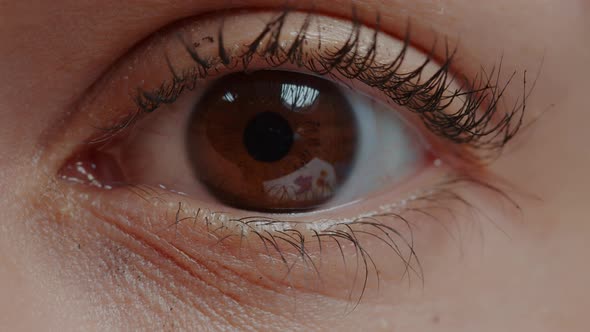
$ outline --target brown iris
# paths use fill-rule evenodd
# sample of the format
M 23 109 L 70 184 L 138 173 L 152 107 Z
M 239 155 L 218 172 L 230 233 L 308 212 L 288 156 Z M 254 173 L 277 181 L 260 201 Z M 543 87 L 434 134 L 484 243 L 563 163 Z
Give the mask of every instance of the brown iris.
M 196 106 L 189 123 L 187 138 L 188 155 L 197 177 L 218 200 L 236 207 L 253 210 L 277 212 L 312 209 L 332 199 L 346 181 L 354 165 L 357 148 L 358 130 L 352 107 L 340 88 L 327 80 L 307 75 L 281 71 L 260 71 L 249 74 L 233 74 L 216 81 L 204 94 Z

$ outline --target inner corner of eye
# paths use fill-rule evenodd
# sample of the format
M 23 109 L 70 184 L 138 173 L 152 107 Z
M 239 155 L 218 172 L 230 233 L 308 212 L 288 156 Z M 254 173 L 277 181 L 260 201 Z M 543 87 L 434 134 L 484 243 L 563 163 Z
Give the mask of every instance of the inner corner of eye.
M 362 94 L 343 88 L 340 84 L 318 77 L 300 73 L 272 70 L 230 74 L 212 82 L 189 108 L 180 126 L 163 116 L 148 126 L 159 130 L 139 130 L 121 142 L 90 149 L 72 157 L 60 171 L 61 178 L 74 182 L 109 189 L 130 185 L 147 185 L 185 194 L 204 204 L 221 204 L 238 209 L 277 213 L 309 211 L 358 200 L 369 194 L 397 184 L 415 174 L 423 167 L 424 149 L 418 142 L 420 138 L 394 110 Z

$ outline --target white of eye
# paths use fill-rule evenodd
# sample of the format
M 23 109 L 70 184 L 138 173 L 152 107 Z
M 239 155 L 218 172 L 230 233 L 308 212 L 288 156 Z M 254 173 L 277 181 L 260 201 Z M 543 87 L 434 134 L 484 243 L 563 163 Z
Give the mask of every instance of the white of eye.
M 385 186 L 393 187 L 417 171 L 421 164 L 426 146 L 424 141 L 411 125 L 406 122 L 390 105 L 386 105 L 376 100 L 357 92 L 352 93 L 348 92 L 346 95 L 354 110 L 359 132 L 359 140 L 355 165 L 347 182 L 341 190 L 339 195 L 333 199 L 330 205 L 336 206 L 340 203 L 352 202 L 373 192 L 383 190 Z

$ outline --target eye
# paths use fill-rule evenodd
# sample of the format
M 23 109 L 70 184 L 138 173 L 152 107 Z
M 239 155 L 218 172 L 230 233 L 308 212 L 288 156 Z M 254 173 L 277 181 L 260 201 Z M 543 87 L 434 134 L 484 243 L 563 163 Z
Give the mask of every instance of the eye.
M 359 290 L 363 295 L 370 269 L 383 274 L 376 261 L 392 262 L 384 256 L 373 261 L 370 251 L 385 245 L 403 262 L 394 269 L 404 276 L 410 271 L 421 274 L 415 247 L 417 242 L 438 242 L 437 233 L 426 227 L 415 235 L 414 224 L 446 226 L 439 220 L 455 218 L 454 211 L 473 205 L 454 189 L 459 184 L 495 192 L 494 186 L 486 182 L 485 155 L 499 151 L 519 130 L 525 101 L 517 98 L 515 103 L 504 97 L 505 87 L 494 70 L 473 78 L 451 77 L 452 51 L 438 45 L 429 56 L 411 47 L 409 36 L 400 40 L 354 21 L 297 12 L 242 12 L 207 16 L 178 23 L 157 33 L 122 59 L 94 87 L 80 107 L 82 112 L 69 124 L 73 129 L 61 150 L 70 151 L 58 175 L 69 184 L 81 185 L 93 214 L 142 234 L 153 233 L 169 242 L 149 245 L 164 248 L 170 243 L 187 257 L 199 257 L 222 241 L 228 243 L 213 260 L 230 255 L 224 262 L 241 275 L 249 275 L 242 264 L 232 264 L 246 249 L 253 261 L 261 260 L 268 278 L 279 283 L 284 281 L 283 267 L 292 283 L 306 288 L 310 266 L 319 274 L 321 260 L 336 279 L 347 276 L 354 282 L 363 279 L 352 273 L 345 257 L 357 255 L 356 263 L 367 272 Z M 432 60 L 435 52 L 445 59 L 438 65 Z M 297 280 L 297 265 L 305 272 Z M 166 233 L 170 225 L 175 225 L 173 234 Z
M 190 195 L 208 203 L 214 201 L 236 208 L 277 213 L 303 211 L 331 207 L 362 199 L 364 195 L 390 187 L 425 166 L 425 148 L 417 134 L 389 107 L 350 89 L 317 76 L 283 71 L 257 71 L 249 74 L 239 73 L 225 76 L 203 87 L 203 92 L 190 104 L 181 103 L 182 108 L 147 121 L 135 128 L 134 136 L 102 148 L 101 159 L 109 157 L 117 162 L 108 165 L 97 159 L 94 165 L 103 164 L 101 172 L 111 178 L 97 175 L 92 179 L 104 186 L 116 187 L 122 184 L 144 184 L 163 187 Z M 70 164 L 67 177 L 86 179 L 89 170 L 80 171 Z

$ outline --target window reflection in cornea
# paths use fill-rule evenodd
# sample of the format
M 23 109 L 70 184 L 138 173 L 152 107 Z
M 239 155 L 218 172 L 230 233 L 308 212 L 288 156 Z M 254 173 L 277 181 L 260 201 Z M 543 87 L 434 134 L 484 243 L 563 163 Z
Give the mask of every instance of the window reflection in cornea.
M 223 97 L 223 100 L 229 103 L 234 102 L 236 100 L 237 96 L 236 94 L 231 92 L 232 91 L 228 91 Z
M 304 111 L 304 109 L 309 107 L 315 103 L 319 95 L 319 91 L 315 89 L 308 86 L 300 86 L 292 84 L 283 84 L 281 88 L 281 97 L 283 102 L 287 107 L 296 111 Z
M 408 44 L 352 22 L 300 13 L 242 13 L 234 16 L 210 17 L 189 23 L 168 34 L 163 33 L 136 50 L 106 75 L 73 123 L 78 129 L 63 148 L 77 152 L 90 140 L 96 153 L 75 154 L 65 166 L 66 177 L 84 182 L 90 179 L 88 172 L 96 168 L 111 167 L 101 174 L 117 174 L 121 168 L 130 168 L 133 176 L 141 175 L 134 164 L 139 158 L 119 148 L 134 147 L 133 152 L 157 150 L 157 157 L 138 166 L 163 175 L 191 173 L 186 164 L 174 162 L 175 156 L 183 154 L 181 138 L 174 139 L 179 124 L 187 121 L 190 109 L 207 85 L 230 72 L 249 71 L 271 68 L 321 75 L 347 85 L 390 106 L 399 105 L 423 117 L 413 121 L 437 155 L 428 161 L 421 176 L 342 207 L 311 213 L 284 216 L 247 212 L 204 200 L 202 192 L 191 193 L 177 186 L 182 178 L 174 178 L 168 183 L 159 179 L 150 184 L 147 176 L 125 181 L 111 189 L 76 187 L 72 189 L 91 193 L 93 204 L 83 201 L 81 205 L 110 222 L 131 228 L 139 234 L 152 233 L 199 261 L 204 260 L 202 250 L 215 246 L 218 256 L 242 259 L 245 251 L 250 263 L 268 268 L 245 272 L 244 264 L 228 263 L 230 269 L 247 274 L 262 274 L 268 283 L 315 289 L 318 283 L 309 283 L 309 279 L 328 274 L 328 280 L 338 280 L 349 287 L 325 290 L 343 298 L 356 299 L 363 295 L 368 283 L 410 275 L 423 277 L 422 266 L 417 258 L 418 250 L 436 250 L 444 237 L 445 224 L 456 222 L 454 211 L 469 210 L 474 204 L 467 197 L 493 195 L 496 188 L 487 182 L 486 171 L 479 165 L 462 164 L 460 171 L 451 167 L 459 163 L 449 151 L 474 152 L 453 146 L 453 139 L 465 144 L 496 144 L 488 139 L 511 137 L 518 126 L 501 126 L 506 118 L 488 115 L 464 132 L 465 124 L 481 118 L 479 106 L 497 104 L 499 84 L 490 85 L 486 82 L 455 86 L 448 74 L 449 62 L 438 66 Z M 282 86 L 282 102 L 302 109 L 311 106 L 321 91 L 286 84 Z M 517 104 L 513 109 L 484 109 L 484 114 L 506 111 L 514 116 L 520 109 Z M 229 91 L 221 98 L 230 104 L 240 98 L 239 94 Z M 289 175 L 265 183 L 270 193 Z M 105 138 L 103 130 L 88 131 L 89 122 L 96 128 L 114 128 Z M 311 159 L 308 168 L 313 171 L 323 160 Z M 140 136 L 151 130 L 160 133 L 160 138 Z M 188 193 L 185 198 L 158 185 Z M 81 179 L 71 175 L 85 165 Z M 498 132 L 486 132 L 489 126 L 497 128 Z M 447 127 L 433 127 L 437 120 Z M 152 246 L 163 247 L 155 239 Z M 101 176 L 91 174 L 93 182 Z M 325 184 L 331 182 L 328 171 Z M 386 250 L 390 255 L 378 255 Z

